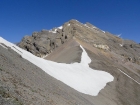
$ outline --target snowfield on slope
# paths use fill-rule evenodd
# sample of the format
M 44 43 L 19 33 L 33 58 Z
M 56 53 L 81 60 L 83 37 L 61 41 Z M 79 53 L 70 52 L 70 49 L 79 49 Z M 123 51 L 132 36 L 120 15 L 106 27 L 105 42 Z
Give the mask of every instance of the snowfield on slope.
M 88 64 L 92 61 L 91 60 L 88 56 L 86 52 L 82 46 L 80 46 L 82 49 L 83 50 L 81 58 L 81 62 L 79 63 L 66 64 L 62 63 L 58 63 L 46 60 L 45 60 L 42 58 L 37 57 L 30 53 L 9 42 L 4 39 L 0 37 L 0 43 L 6 44 L 5 45 L 10 47 L 15 51 L 21 55 L 24 59 L 26 59 L 34 64 L 43 70 L 48 74 L 53 77 L 61 81 L 69 86 L 74 89 L 82 93 L 94 96 L 97 96 L 100 90 L 104 88 L 106 85 L 106 83 L 113 81 L 114 77 L 110 74 L 104 71 L 96 70 L 90 68 Z

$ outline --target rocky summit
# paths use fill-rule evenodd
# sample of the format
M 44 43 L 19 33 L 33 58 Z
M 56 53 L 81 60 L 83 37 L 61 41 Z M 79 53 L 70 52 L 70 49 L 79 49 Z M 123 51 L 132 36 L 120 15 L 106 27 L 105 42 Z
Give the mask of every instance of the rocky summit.
M 41 32 L 33 32 L 32 36 L 25 36 L 22 40 L 18 45 L 20 47 L 26 50 L 39 57 L 44 57 L 49 54 L 51 53 L 60 46 L 62 45 L 69 40 L 74 38 L 75 40 L 79 40 L 90 45 L 95 48 L 106 51 L 115 52 L 113 53 L 117 54 L 123 58 L 124 58 L 124 62 L 125 62 L 129 61 L 133 63 L 140 64 L 140 44 L 138 44 L 133 41 L 129 40 L 125 40 L 108 32 L 102 30 L 87 22 L 86 24 L 80 23 L 79 21 L 75 20 L 70 20 L 62 25 L 62 26 L 48 30 L 41 30 Z
M 0 40 L 0 104 L 3 105 L 139 105 L 140 103 L 140 44 L 135 43 L 134 41 L 122 39 L 121 37 L 112 34 L 106 31 L 104 31 L 89 23 L 88 22 L 84 24 L 76 20 L 72 19 L 61 26 L 54 28 L 50 30 L 41 30 L 41 32 L 35 32 L 30 36 L 25 36 L 17 46 L 5 43 L 4 42 L 6 41 Z M 112 76 L 113 80 L 109 82 L 101 89 L 97 95 L 85 94 L 89 89 L 90 84 L 94 83 L 98 83 L 106 79 L 103 79 L 103 74 L 99 76 L 100 81 L 94 81 L 98 78 L 92 78 L 92 71 L 85 71 L 87 66 L 92 70 L 98 72 L 105 72 Z M 26 60 L 22 54 L 26 53 L 23 51 L 26 50 L 36 56 L 38 60 L 43 61 L 45 67 L 44 72 L 41 65 L 39 68 L 35 60 L 35 63 L 28 60 L 29 55 Z M 66 81 L 70 77 L 69 81 L 73 80 L 72 85 L 77 81 L 76 88 L 71 87 L 67 82 L 62 81 L 61 77 L 66 77 Z M 83 59 L 84 48 L 91 61 L 88 65 L 84 66 L 84 62 L 88 59 Z M 85 84 L 87 84 L 88 90 L 84 93 L 77 90 L 77 86 L 80 89 L 84 87 L 83 80 Z M 72 74 L 68 74 L 67 69 L 69 65 L 76 67 L 75 70 L 69 67 Z M 82 64 L 84 73 L 79 71 L 83 69 L 78 66 L 74 66 L 75 65 Z M 55 72 L 50 70 L 54 70 L 54 64 L 56 64 L 58 68 Z M 60 65 L 66 66 L 65 70 L 61 70 Z M 82 75 L 82 78 L 81 78 L 77 76 Z M 25 50 L 19 49 L 18 46 L 23 49 Z M 84 78 L 88 78 L 87 82 Z M 95 88 L 90 90 L 97 90 Z M 64 75 L 66 71 L 67 75 Z M 78 80 L 80 79 L 80 83 Z

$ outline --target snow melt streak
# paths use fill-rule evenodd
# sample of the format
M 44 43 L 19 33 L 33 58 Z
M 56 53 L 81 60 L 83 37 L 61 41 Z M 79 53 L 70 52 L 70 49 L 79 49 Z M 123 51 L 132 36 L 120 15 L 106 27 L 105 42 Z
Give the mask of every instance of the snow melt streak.
M 88 67 L 90 66 L 87 64 L 91 62 L 91 60 L 88 56 L 86 52 L 82 46 L 79 47 L 81 47 L 83 51 L 81 61 L 81 63 L 66 64 L 53 62 L 52 61 L 48 61 L 41 58 L 37 57 L 30 53 L 7 41 L 1 38 L 0 37 L 0 42 L 1 42 L 10 47 L 18 53 L 24 58 L 31 62 L 39 67 L 47 73 L 53 77 L 59 80 L 76 90 L 82 93 L 91 95 L 95 96 L 98 95 L 99 91 L 105 87 L 106 83 L 113 81 L 114 77 L 108 73 L 103 71 L 94 70 Z

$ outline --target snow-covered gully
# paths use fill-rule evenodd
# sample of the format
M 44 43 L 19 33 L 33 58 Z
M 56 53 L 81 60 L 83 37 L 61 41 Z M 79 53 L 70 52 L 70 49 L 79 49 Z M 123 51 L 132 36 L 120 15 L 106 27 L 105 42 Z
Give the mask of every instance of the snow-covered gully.
M 113 81 L 114 77 L 110 74 L 104 71 L 91 69 L 88 64 L 92 61 L 91 60 L 88 56 L 86 52 L 82 46 L 79 46 L 82 48 L 83 52 L 81 58 L 81 62 L 79 63 L 75 63 L 77 62 L 70 64 L 58 63 L 46 60 L 42 58 L 37 57 L 30 53 L 9 42 L 0 37 L 0 43 L 4 43 L 5 45 L 10 47 L 15 51 L 21 55 L 24 59 L 26 59 L 34 64 L 46 72 L 46 73 L 60 81 L 66 84 L 72 88 L 82 93 L 94 96 L 98 95 L 99 91 L 105 87 L 106 85 L 106 83 Z

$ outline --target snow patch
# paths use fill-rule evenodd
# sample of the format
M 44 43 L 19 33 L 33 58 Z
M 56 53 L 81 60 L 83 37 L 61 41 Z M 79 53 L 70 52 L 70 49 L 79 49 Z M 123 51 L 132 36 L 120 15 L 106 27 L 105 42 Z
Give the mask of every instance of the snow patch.
M 55 33 L 57 32 L 55 31 L 49 30 L 51 31 L 48 32 Z
M 9 49 L 7 47 L 2 44 L 4 43 L 0 43 L 0 47 L 1 46 L 6 49 Z
M 121 35 L 122 34 L 118 34 L 117 37 L 120 37 Z
M 53 32 L 52 28 L 51 30 L 48 31 L 52 33 L 57 33 L 58 28 L 59 29 L 62 29 L 64 27 L 62 26 L 55 28 Z
M 81 25 L 77 24 L 75 25 L 82 27 Z
M 64 26 L 60 26 L 59 28 L 58 26 L 58 29 L 62 29 L 63 27 Z
M 69 26 L 70 26 L 70 24 L 66 25 Z
M 102 30 L 101 30 L 104 34 L 106 32 Z
M 42 58 L 37 57 L 30 53 L 7 41 L 0 37 L 0 42 L 4 43 L 5 45 L 10 47 L 15 51 L 21 55 L 24 59 L 26 59 L 42 69 L 43 70 L 48 74 L 53 77 L 61 81 L 69 86 L 74 89 L 82 93 L 94 96 L 97 96 L 101 89 L 103 89 L 106 85 L 106 83 L 113 81 L 114 77 L 110 74 L 104 71 L 91 69 L 88 64 L 92 61 L 91 60 L 88 56 L 86 52 L 82 46 L 79 46 L 82 48 L 83 52 L 82 51 L 81 62 L 79 63 L 74 63 L 70 64 L 58 63 L 46 60 Z
M 42 58 L 45 58 L 49 55 L 47 53 L 46 55 L 42 56 Z
M 55 31 L 49 30 L 49 32 L 56 33 L 57 33 L 57 29 L 57 28 L 53 30 Z
M 57 30 L 58 29 L 53 30 L 56 32 Z
M 122 47 L 123 47 L 123 44 L 118 44 Z
M 86 24 L 83 25 L 90 29 L 95 29 L 97 27 L 90 27 Z
M 76 22 L 80 22 L 78 20 L 74 19 Z
M 92 30 L 94 29 L 97 29 L 97 27 L 90 27 L 86 24 L 83 25 Z M 105 31 L 101 30 L 101 32 L 105 33 Z
M 85 23 L 84 26 L 86 26 L 86 27 L 91 29 L 92 28 L 86 25 Z

